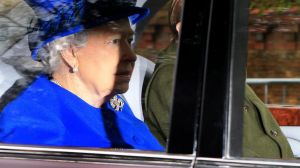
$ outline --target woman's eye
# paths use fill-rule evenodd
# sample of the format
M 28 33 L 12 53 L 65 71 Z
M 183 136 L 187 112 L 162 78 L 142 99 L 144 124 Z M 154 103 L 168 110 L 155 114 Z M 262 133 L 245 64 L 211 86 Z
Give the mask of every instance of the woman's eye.
M 120 39 L 114 39 L 110 42 L 113 44 L 119 44 L 120 43 Z
M 122 39 L 120 38 L 116 38 L 106 42 L 106 44 L 110 44 L 119 45 L 121 42 L 121 40 L 127 41 L 130 45 L 132 43 L 133 39 L 131 36 L 130 38 L 124 39 L 126 38 Z
M 106 41 L 106 44 L 115 44 L 115 45 L 119 44 L 121 39 L 113 39 L 109 41 Z

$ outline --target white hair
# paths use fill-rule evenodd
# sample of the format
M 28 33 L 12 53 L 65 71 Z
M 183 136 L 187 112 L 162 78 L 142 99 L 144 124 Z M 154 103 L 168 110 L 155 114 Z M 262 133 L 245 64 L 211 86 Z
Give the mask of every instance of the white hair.
M 85 32 L 80 32 L 75 34 L 74 34 L 57 39 L 49 43 L 39 52 L 39 56 L 46 69 L 46 73 L 50 74 L 53 73 L 53 72 L 61 62 L 62 61 L 61 56 L 61 51 L 65 50 L 71 47 L 77 47 L 75 48 L 84 47 L 87 41 L 87 33 Z

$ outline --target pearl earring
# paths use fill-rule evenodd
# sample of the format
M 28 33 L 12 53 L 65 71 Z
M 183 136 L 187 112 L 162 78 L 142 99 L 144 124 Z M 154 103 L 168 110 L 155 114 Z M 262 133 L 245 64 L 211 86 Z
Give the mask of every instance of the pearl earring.
M 74 65 L 72 69 L 72 72 L 75 73 L 79 71 L 78 67 L 77 67 Z

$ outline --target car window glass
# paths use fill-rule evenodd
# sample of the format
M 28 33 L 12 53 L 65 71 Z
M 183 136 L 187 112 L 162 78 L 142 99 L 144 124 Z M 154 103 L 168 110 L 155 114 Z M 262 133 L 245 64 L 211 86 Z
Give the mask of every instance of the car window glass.
M 246 95 L 256 102 L 252 103 L 246 102 L 244 109 L 244 115 L 245 122 L 249 121 L 251 117 L 261 117 L 261 128 L 265 129 L 266 133 L 270 136 L 278 140 L 280 136 L 280 128 L 285 137 L 286 136 L 294 156 L 299 157 L 300 141 L 299 133 L 300 127 L 299 119 L 300 115 L 299 110 L 299 63 L 299 58 L 298 54 L 299 44 L 299 1 L 276 1 L 250 0 L 249 17 L 248 51 L 247 72 L 247 82 L 254 92 L 246 89 Z M 265 118 L 267 116 L 250 116 L 249 112 L 255 108 L 260 110 L 262 101 L 266 105 L 280 126 L 279 130 L 270 125 L 269 120 Z M 244 122 L 244 131 L 259 129 Z M 251 137 L 244 132 L 244 144 L 250 143 Z M 253 97 L 255 91 L 260 100 Z M 245 149 L 250 156 L 253 151 Z M 267 153 L 268 149 L 264 146 L 263 150 Z M 267 139 L 265 142 L 261 141 L 257 144 L 267 143 Z M 279 143 L 287 144 L 281 140 Z M 254 134 L 250 136 L 256 136 Z
M 81 33 L 71 38 L 78 39 L 78 50 L 76 44 L 62 53 L 58 52 L 61 46 L 56 43 L 49 44 L 50 48 L 41 48 L 39 53 L 45 54 L 53 52 L 52 48 L 63 57 L 63 64 L 67 65 L 68 73 L 87 73 L 86 67 L 90 67 L 82 53 L 90 46 L 103 45 L 110 50 L 110 57 L 114 57 L 112 53 L 124 50 L 116 51 L 115 47 L 127 47 L 124 61 L 127 65 L 122 67 L 123 62 L 119 64 L 116 74 L 119 81 L 114 84 L 116 91 L 125 89 L 129 86 L 118 83 L 128 83 L 130 76 L 136 79 L 130 81 L 129 91 L 124 94 L 113 96 L 102 106 L 100 116 L 93 104 L 86 104 L 84 96 L 76 95 L 76 90 L 82 86 L 78 83 L 71 89 L 61 89 L 68 84 L 63 80 L 57 80 L 47 75 L 41 75 L 46 71 L 45 66 L 49 60 L 33 60 L 31 46 L 36 44 L 31 42 L 32 38 L 42 35 L 33 33 L 39 29 L 35 27 L 39 23 L 36 11 L 40 11 L 39 15 L 44 17 L 42 22 L 46 22 L 54 18 L 47 12 L 58 12 L 53 9 L 46 12 L 37 8 L 33 10 L 23 0 L 6 0 L 0 2 L 0 50 L 1 54 L 0 65 L 0 88 L 1 100 L 0 105 L 2 113 L 1 119 L 3 130 L 2 142 L 10 144 L 22 144 L 52 146 L 59 146 L 68 138 L 70 143 L 65 146 L 78 147 L 98 147 L 85 144 L 80 137 L 81 132 L 87 135 L 84 139 L 88 142 L 96 140 L 98 135 L 103 138 L 103 142 L 96 142 L 105 144 L 103 148 L 134 148 L 123 136 L 127 136 L 129 141 L 141 145 L 139 149 L 145 150 L 164 151 L 164 147 L 150 131 L 144 121 L 144 115 L 142 111 L 143 87 L 143 78 L 134 72 L 131 76 L 132 66 L 126 63 L 139 60 L 135 67 L 141 71 L 145 77 L 145 66 L 149 68 L 149 80 L 160 52 L 169 46 L 171 37 L 167 21 L 168 13 L 166 3 L 162 3 L 163 7 L 155 7 L 162 10 L 155 15 L 136 44 L 137 58 L 133 57 L 134 53 L 129 50 L 133 37 L 126 21 L 117 24 L 112 23 L 100 30 L 92 29 L 85 33 Z M 73 111 L 70 109 L 80 109 L 86 112 L 77 114 L 71 113 L 67 115 L 55 112 L 45 116 L 46 111 L 59 111 L 63 108 L 69 108 L 62 111 Z M 38 108 L 38 112 L 32 114 L 43 120 L 29 118 L 22 112 L 15 110 L 15 106 L 21 109 L 21 107 L 27 111 L 33 111 Z M 84 77 L 83 81 L 90 81 L 102 72 L 95 69 Z M 105 31 L 109 29 L 108 37 L 103 37 L 105 42 L 101 44 L 97 38 L 103 38 L 96 35 L 99 31 Z M 93 66 L 97 64 L 97 58 L 93 59 L 92 55 L 102 51 L 94 50 L 88 50 L 89 57 Z M 28 132 L 40 132 L 46 132 L 45 136 L 34 135 L 29 138 L 24 138 Z M 98 119 L 102 118 L 105 122 L 95 127 L 90 129 L 88 125 L 93 122 L 103 122 Z M 67 19 L 61 22 L 67 25 L 68 13 L 63 17 L 57 17 L 55 21 Z M 129 122 L 132 126 L 131 130 L 128 125 L 120 128 L 115 125 L 124 122 Z M 68 61 L 67 54 L 78 58 L 77 62 Z M 8 137 L 13 133 L 20 132 L 16 139 Z M 99 135 L 93 131 L 102 129 L 105 135 Z M 45 24 L 43 28 L 54 27 L 58 25 Z M 72 29 L 68 26 L 67 33 L 78 30 L 76 28 Z M 85 128 L 78 126 L 77 123 L 84 122 Z M 148 148 L 141 147 L 150 140 Z M 101 82 L 93 80 L 90 86 Z M 23 123 L 30 123 L 30 127 L 24 127 Z M 20 143 L 17 139 L 22 138 L 26 139 Z M 124 26 L 126 31 L 117 31 L 119 27 L 123 30 Z M 43 85 L 52 88 L 38 88 Z M 57 101 L 57 97 L 63 98 L 62 94 L 66 97 Z M 55 38 L 59 39 L 62 34 L 58 34 Z M 115 130 L 113 134 L 107 133 L 111 130 Z M 64 106 L 56 105 L 64 102 Z M 89 111 L 95 115 L 91 115 L 85 111 Z M 106 141 L 112 139 L 116 140 L 113 142 Z M 103 80 L 109 78 L 104 75 Z M 41 36 L 47 36 L 46 32 Z M 42 143 L 44 137 L 46 143 Z M 105 70 L 110 69 L 107 65 Z M 35 105 L 31 106 L 32 100 Z M 134 96 L 140 98 L 135 100 Z M 66 12 L 61 9 L 61 13 Z M 93 41 L 92 45 L 88 41 Z M 55 72 L 55 67 L 51 72 Z M 35 131 L 31 131 L 34 126 Z M 75 136 L 75 132 L 80 133 Z M 73 130 L 70 134 L 69 129 Z M 113 115 L 110 111 L 114 111 Z

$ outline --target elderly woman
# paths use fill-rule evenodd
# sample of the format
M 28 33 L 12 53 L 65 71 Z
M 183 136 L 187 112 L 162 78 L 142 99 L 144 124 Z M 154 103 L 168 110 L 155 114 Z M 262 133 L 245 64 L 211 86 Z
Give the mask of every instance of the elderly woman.
M 38 18 L 37 26 L 33 28 L 34 32 L 29 36 L 29 40 L 33 59 L 41 61 L 47 66 L 48 74 L 38 76 L 34 82 L 13 101 L 3 109 L 0 120 L 0 141 L 6 143 L 30 144 L 37 145 L 60 146 L 99 147 L 108 148 L 124 148 L 150 150 L 164 150 L 143 122 L 135 118 L 129 106 L 117 93 L 123 93 L 127 90 L 136 57 L 130 46 L 133 34 L 129 20 L 134 24 L 148 13 L 147 9 L 135 7 L 133 1 L 109 0 L 57 0 L 53 1 L 35 0 L 25 0 L 35 12 Z

